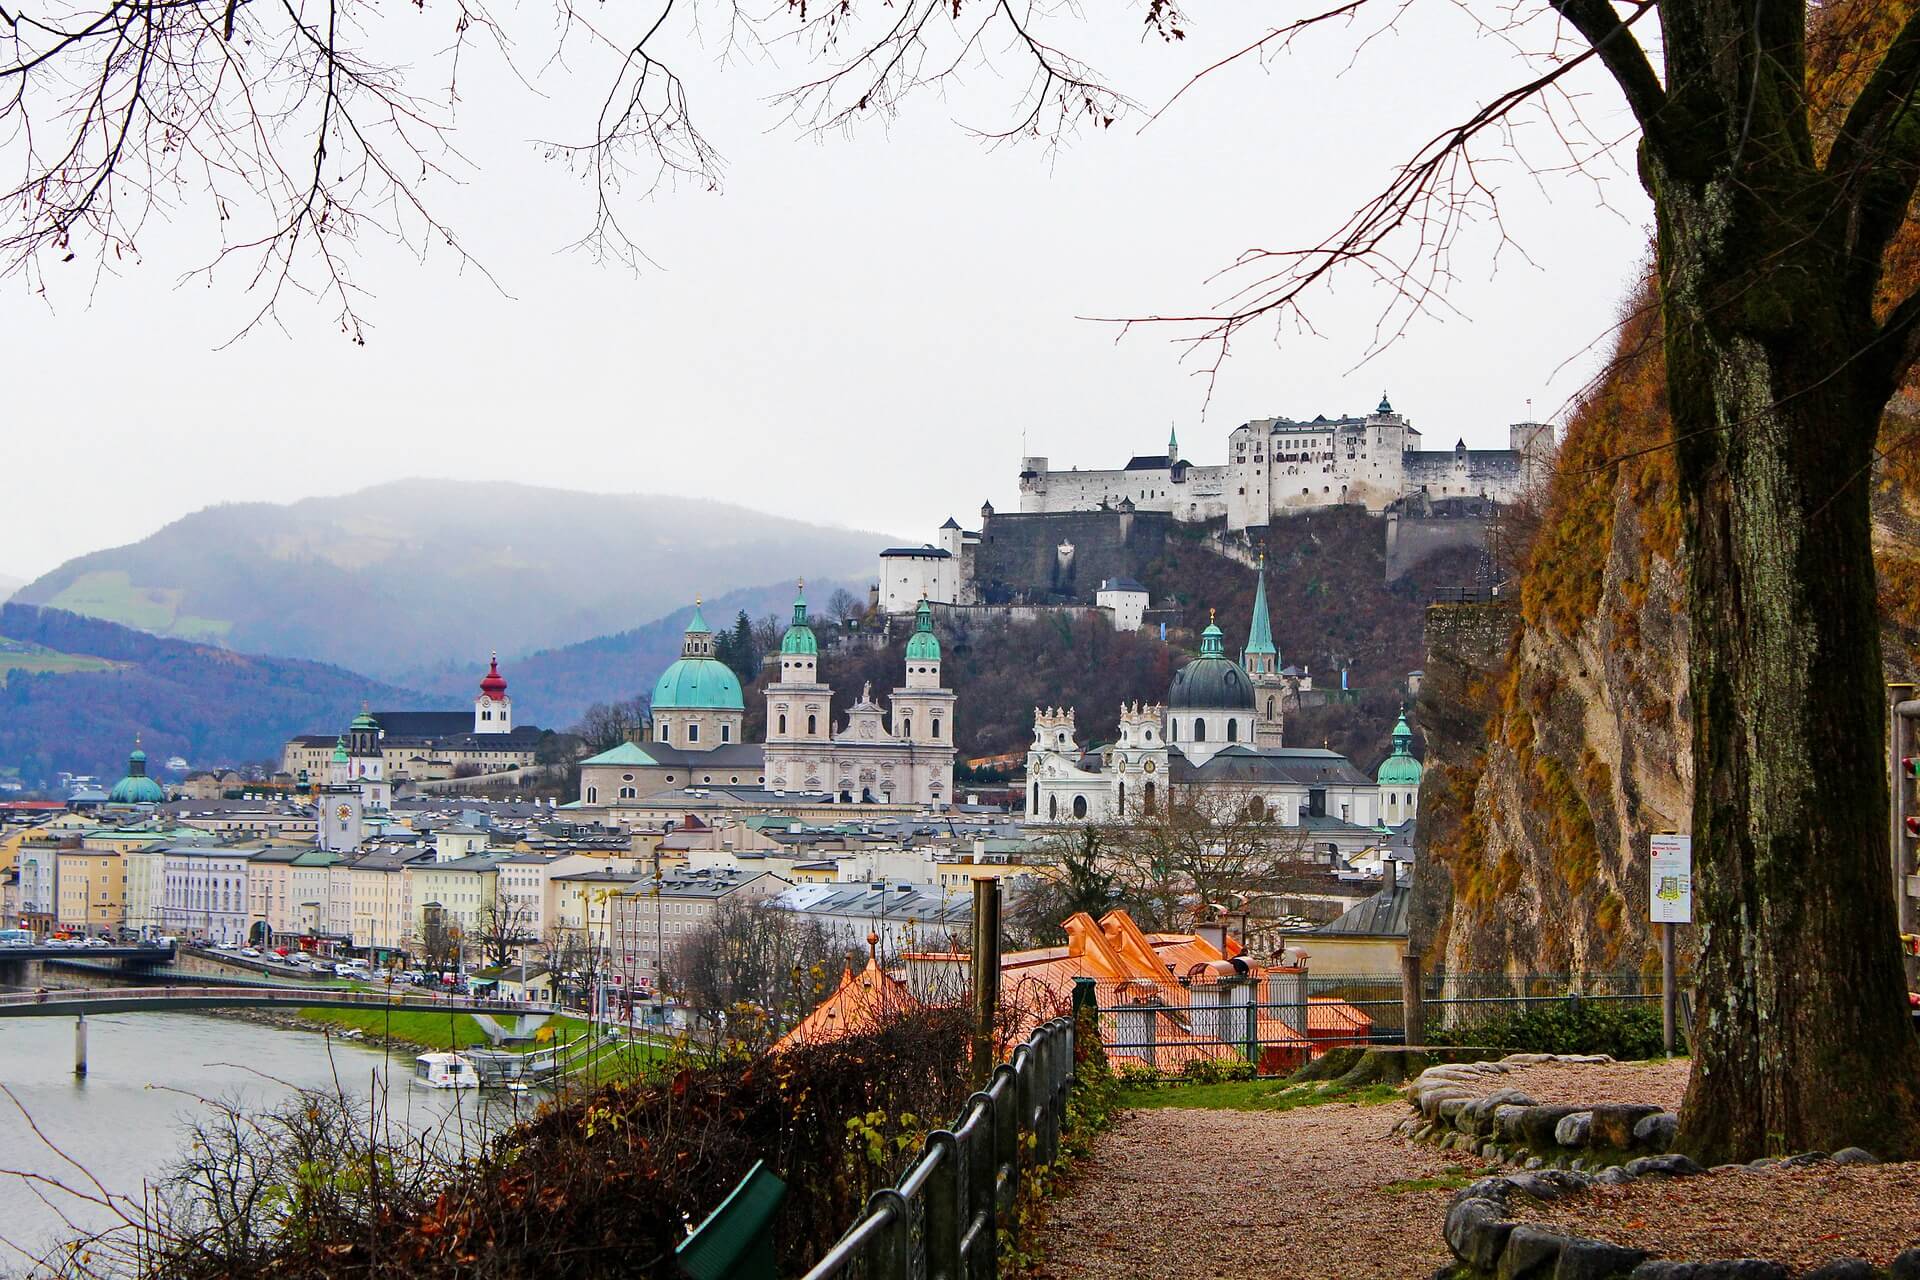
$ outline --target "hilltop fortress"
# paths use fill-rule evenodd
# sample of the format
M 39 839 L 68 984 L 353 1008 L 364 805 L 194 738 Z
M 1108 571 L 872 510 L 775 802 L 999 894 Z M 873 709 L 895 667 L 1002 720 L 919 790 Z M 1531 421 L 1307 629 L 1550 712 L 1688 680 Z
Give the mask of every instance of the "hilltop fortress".
M 1545 476 L 1557 447 L 1551 425 L 1531 422 L 1509 426 L 1509 448 L 1492 450 L 1467 449 L 1463 438 L 1450 450 L 1423 450 L 1420 432 L 1383 397 L 1375 412 L 1364 417 L 1249 420 L 1229 433 L 1228 462 L 1215 466 L 1197 466 L 1180 458 L 1177 435 L 1170 435 L 1167 454 L 1135 456 L 1118 470 L 1051 470 L 1046 456 L 1026 457 L 1019 477 L 1021 514 L 1114 510 L 1164 513 L 1184 523 L 1224 519 L 1229 531 L 1267 525 L 1275 516 L 1342 505 L 1360 506 L 1377 515 L 1408 498 L 1478 498 L 1504 504 Z

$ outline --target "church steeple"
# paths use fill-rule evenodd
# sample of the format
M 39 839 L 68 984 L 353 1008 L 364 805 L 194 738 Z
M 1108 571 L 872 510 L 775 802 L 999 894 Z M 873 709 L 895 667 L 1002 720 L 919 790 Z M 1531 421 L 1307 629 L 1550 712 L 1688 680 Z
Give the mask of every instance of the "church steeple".
M 1167 454 L 1169 467 L 1179 461 L 1179 448 L 1177 440 L 1177 429 L 1170 423 L 1170 433 Z
M 1249 637 L 1242 656 L 1250 674 L 1260 674 L 1263 669 L 1270 670 L 1277 667 L 1277 648 L 1273 640 L 1265 586 L 1264 557 L 1262 553 L 1256 577 L 1256 593 L 1253 605 Z

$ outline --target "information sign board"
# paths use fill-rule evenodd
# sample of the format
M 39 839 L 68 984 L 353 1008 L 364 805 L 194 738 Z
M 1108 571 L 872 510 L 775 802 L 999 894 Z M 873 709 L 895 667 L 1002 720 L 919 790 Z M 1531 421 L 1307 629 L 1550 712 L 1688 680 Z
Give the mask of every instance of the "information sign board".
M 1650 920 L 1656 923 L 1691 923 L 1692 917 L 1691 836 L 1674 833 L 1656 833 L 1651 838 L 1650 879 Z

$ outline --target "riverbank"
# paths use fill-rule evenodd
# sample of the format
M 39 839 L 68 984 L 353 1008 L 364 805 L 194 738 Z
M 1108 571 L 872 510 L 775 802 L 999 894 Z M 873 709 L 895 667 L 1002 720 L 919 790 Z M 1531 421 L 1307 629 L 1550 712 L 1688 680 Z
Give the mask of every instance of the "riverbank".
M 311 1008 L 294 1011 L 255 1008 L 209 1011 L 215 1016 L 286 1030 L 327 1034 L 410 1056 L 420 1053 L 489 1046 L 492 1042 L 471 1015 L 452 1011 L 440 1012 L 412 1010 Z M 556 1015 L 545 1025 L 552 1033 L 543 1043 L 510 1046 L 521 1051 L 544 1048 L 557 1041 L 563 1043 L 585 1034 L 589 1027 L 584 1020 L 567 1015 Z

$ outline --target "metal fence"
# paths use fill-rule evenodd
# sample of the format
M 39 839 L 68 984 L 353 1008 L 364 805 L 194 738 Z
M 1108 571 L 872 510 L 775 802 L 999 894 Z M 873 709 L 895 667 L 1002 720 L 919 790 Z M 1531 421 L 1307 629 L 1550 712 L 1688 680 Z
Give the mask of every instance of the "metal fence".
M 1074 1068 L 1074 1025 L 1070 1018 L 1057 1018 L 1042 1025 L 993 1073 L 986 1089 L 971 1096 L 953 1127 L 929 1134 L 924 1152 L 894 1186 L 874 1193 L 863 1216 L 806 1275 L 806 1280 L 854 1277 L 870 1280 L 984 1280 L 998 1275 L 998 1229 L 1013 1220 L 1022 1164 L 1045 1165 L 1057 1158 Z
M 1283 971 L 1262 978 L 1102 981 L 1095 985 L 1101 1040 L 1116 1069 L 1147 1069 L 1167 1076 L 1205 1071 L 1205 1063 L 1250 1062 L 1261 1075 L 1285 1075 L 1332 1048 L 1407 1043 L 1403 980 L 1380 975 L 1291 974 Z M 1614 974 L 1435 973 L 1422 976 L 1420 991 L 1424 1031 L 1467 1029 L 1500 1015 L 1579 1000 L 1607 1003 L 1657 1003 L 1661 997 L 1661 976 L 1634 971 Z

